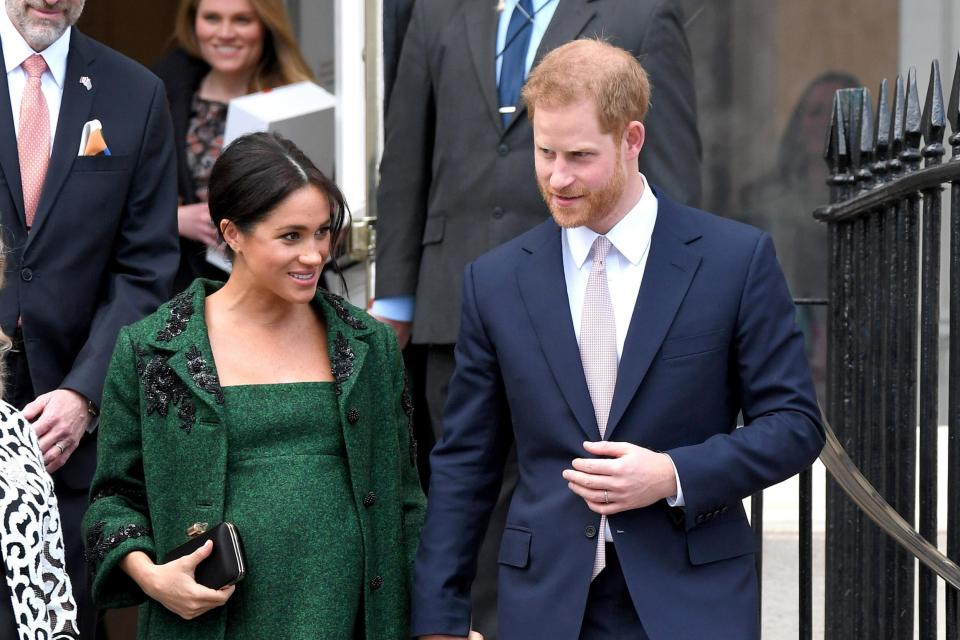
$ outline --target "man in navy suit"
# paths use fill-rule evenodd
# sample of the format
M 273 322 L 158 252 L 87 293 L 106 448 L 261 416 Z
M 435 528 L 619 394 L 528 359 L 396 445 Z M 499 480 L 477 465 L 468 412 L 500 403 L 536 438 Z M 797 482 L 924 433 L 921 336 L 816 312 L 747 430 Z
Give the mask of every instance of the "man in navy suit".
M 480 541 L 497 494 L 506 451 L 515 441 L 520 475 L 502 536 L 499 560 L 499 637 L 503 640 L 593 640 L 620 638 L 661 640 L 752 639 L 759 638 L 754 539 L 740 500 L 803 469 L 817 457 L 824 438 L 794 308 L 769 237 L 759 230 L 674 203 L 648 183 L 636 166 L 645 139 L 643 120 L 650 96 L 646 75 L 634 56 L 605 42 L 581 39 L 554 50 L 532 72 L 523 93 L 533 126 L 537 180 L 554 218 L 479 258 L 466 268 L 456 367 L 444 416 L 444 435 L 433 453 L 429 508 L 414 572 L 412 633 L 427 638 L 466 637 L 470 626 L 469 591 Z
M 67 564 L 79 610 L 81 638 L 94 638 L 95 614 L 89 596 L 80 525 L 96 460 L 96 415 L 107 367 L 119 328 L 146 315 L 168 298 L 179 257 L 176 222 L 176 179 L 172 129 L 162 83 L 143 67 L 87 37 L 73 27 L 82 12 L 85 0 L 5 0 L 5 11 L 0 13 L 0 54 L 4 72 L 0 77 L 0 231 L 8 251 L 5 289 L 0 294 L 0 327 L 14 338 L 16 351 L 10 354 L 7 401 L 24 411 L 37 433 L 47 469 L 53 474 L 62 520 Z M 103 144 L 82 145 L 82 133 L 99 120 Z

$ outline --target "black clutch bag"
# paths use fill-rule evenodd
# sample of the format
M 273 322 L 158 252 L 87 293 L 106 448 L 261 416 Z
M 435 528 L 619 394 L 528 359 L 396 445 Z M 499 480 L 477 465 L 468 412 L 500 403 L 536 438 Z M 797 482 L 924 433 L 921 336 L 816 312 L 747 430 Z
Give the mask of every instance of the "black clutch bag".
M 197 583 L 212 589 L 217 589 L 240 582 L 246 576 L 246 566 L 242 542 L 235 526 L 228 522 L 223 522 L 193 537 L 187 542 L 170 551 L 164 558 L 164 564 L 190 554 L 198 549 L 208 540 L 213 540 L 213 549 L 211 555 L 200 563 L 195 570 L 195 579 Z

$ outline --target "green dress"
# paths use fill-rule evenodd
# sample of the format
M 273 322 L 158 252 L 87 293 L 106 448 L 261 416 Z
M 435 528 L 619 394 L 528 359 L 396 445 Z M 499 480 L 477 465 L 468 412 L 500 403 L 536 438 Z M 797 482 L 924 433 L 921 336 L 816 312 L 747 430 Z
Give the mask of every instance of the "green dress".
M 225 499 L 225 518 L 236 525 L 245 544 L 248 573 L 227 604 L 226 637 L 235 640 L 272 638 L 292 640 L 322 637 L 332 640 L 355 638 L 363 587 L 363 546 L 358 517 L 351 492 L 345 447 L 333 383 L 298 383 L 230 386 L 224 388 L 227 435 L 227 479 Z

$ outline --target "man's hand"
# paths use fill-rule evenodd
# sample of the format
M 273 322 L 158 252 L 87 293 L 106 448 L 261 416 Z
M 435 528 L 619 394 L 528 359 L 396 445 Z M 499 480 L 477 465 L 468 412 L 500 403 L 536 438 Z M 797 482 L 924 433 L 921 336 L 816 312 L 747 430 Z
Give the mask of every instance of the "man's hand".
M 483 636 L 479 632 L 471 630 L 468 636 L 466 637 L 443 635 L 435 635 L 419 636 L 419 640 L 484 640 Z
M 572 463 L 573 469 L 564 470 L 562 474 L 570 489 L 585 500 L 590 510 L 603 515 L 609 515 L 632 509 L 646 507 L 662 499 L 674 496 L 677 492 L 676 479 L 673 462 L 667 454 L 659 453 L 630 443 L 601 441 L 584 443 L 584 448 L 591 454 L 605 457 L 600 459 L 574 459 Z
M 178 206 L 178 231 L 181 236 L 200 242 L 209 247 L 217 247 L 219 240 L 219 236 L 210 216 L 207 202 Z
M 409 342 L 412 332 L 413 323 L 408 321 L 399 321 L 387 318 L 377 315 L 373 315 L 374 318 L 389 326 L 394 330 L 400 349 L 404 349 Z
M 57 389 L 40 396 L 23 408 L 23 416 L 31 423 L 38 438 L 46 469 L 50 474 L 64 465 L 78 445 L 91 419 L 86 398 L 77 392 L 69 389 Z

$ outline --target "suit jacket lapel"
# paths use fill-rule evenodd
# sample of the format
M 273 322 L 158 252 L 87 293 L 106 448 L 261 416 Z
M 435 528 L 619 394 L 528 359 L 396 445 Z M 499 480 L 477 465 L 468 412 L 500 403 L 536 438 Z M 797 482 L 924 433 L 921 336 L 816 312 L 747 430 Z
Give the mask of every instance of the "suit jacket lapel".
M 686 228 L 682 209 L 658 193 L 658 213 L 642 283 L 624 345 L 606 434 L 609 440 L 636 393 L 664 339 L 700 265 L 701 256 L 688 244 L 701 236 L 696 230 Z
M 19 215 L 14 216 L 24 232 L 26 232 L 24 206 L 20 173 L 17 141 L 9 95 L 9 90 L 6 73 L 0 72 L 0 170 L 3 174 L 13 202 Z M 3 53 L 0 47 L 0 70 L 5 69 Z
M 571 316 L 564 274 L 560 230 L 552 221 L 547 221 L 538 228 L 539 233 L 532 237 L 524 250 L 530 253 L 528 264 L 520 269 L 517 274 L 520 293 L 544 355 L 563 396 L 587 437 L 592 440 L 598 439 L 599 432 L 583 370 Z
M 497 29 L 499 14 L 495 9 L 494 3 L 487 0 L 477 0 L 468 5 L 464 10 L 464 16 L 469 50 L 484 100 L 497 128 L 501 128 L 496 80 L 495 50 Z
M 559 2 L 554 15 L 540 43 L 532 66 L 535 67 L 545 55 L 554 49 L 578 37 L 596 13 L 596 9 L 592 4 L 594 0 L 553 0 Z M 526 107 L 522 102 L 505 129 L 509 130 L 520 118 L 526 118 Z
M 93 61 L 92 55 L 86 42 L 86 37 L 74 28 L 71 35 L 71 40 L 64 83 L 61 107 L 51 156 L 31 234 L 28 237 L 28 244 L 49 214 L 77 156 L 83 126 L 90 116 L 93 99 L 97 89 L 96 79 L 89 69 Z M 92 90 L 87 90 L 78 80 L 85 75 L 90 76 L 93 81 Z

